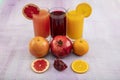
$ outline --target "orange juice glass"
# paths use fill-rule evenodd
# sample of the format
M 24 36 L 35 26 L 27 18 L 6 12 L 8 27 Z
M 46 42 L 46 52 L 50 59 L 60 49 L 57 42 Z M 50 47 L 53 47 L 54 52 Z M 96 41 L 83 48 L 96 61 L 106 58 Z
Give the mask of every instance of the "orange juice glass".
M 50 29 L 49 31 L 50 25 L 49 14 L 48 9 L 44 8 L 40 9 L 40 11 L 38 15 L 33 15 L 33 20 L 34 32 L 35 36 L 41 36 L 45 38 L 47 38 L 49 35 Z
M 76 14 L 76 11 L 74 10 L 70 10 L 69 12 L 68 10 L 67 17 L 67 36 L 72 39 L 73 39 L 73 40 L 82 38 L 83 33 L 83 29 L 84 17 L 81 15 Z

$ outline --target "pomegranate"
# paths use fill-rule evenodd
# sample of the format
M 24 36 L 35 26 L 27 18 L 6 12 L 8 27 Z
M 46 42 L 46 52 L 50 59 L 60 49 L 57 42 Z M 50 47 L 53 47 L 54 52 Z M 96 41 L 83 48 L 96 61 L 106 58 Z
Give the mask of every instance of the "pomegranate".
M 59 71 L 63 71 L 64 70 L 68 67 L 67 66 L 62 60 L 58 59 L 56 59 L 54 62 L 54 68 Z
M 72 49 L 72 42 L 65 36 L 59 36 L 61 35 L 54 37 L 50 44 L 51 47 L 51 51 L 53 54 L 54 55 L 58 58 L 62 58 L 70 54 Z

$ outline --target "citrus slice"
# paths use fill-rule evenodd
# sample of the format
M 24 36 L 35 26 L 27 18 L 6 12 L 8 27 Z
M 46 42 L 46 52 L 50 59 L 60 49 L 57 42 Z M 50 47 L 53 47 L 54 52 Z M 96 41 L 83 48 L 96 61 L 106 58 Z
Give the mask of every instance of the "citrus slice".
M 26 5 L 25 5 L 22 11 L 22 12 L 24 16 L 25 17 L 30 20 L 34 19 L 33 18 L 33 14 L 39 14 L 40 9 L 39 8 L 37 5 L 31 3 Z
M 87 72 L 89 67 L 88 64 L 88 63 L 83 60 L 76 60 L 72 62 L 71 67 L 74 72 L 79 73 L 83 73 Z
M 42 73 L 46 71 L 49 67 L 49 61 L 47 59 L 41 58 L 39 59 L 37 59 L 32 62 L 31 67 L 34 72 L 38 73 Z
M 78 4 L 78 6 L 76 8 L 77 14 L 82 15 L 84 15 L 84 17 L 89 17 L 90 16 L 92 11 L 92 7 L 87 3 L 80 3 L 82 4 Z

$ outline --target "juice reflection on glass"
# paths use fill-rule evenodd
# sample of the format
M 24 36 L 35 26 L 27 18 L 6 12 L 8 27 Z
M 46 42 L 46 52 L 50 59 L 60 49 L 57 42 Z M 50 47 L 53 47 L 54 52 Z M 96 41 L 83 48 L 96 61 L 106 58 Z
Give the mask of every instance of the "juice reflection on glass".
M 35 36 L 41 36 L 45 38 L 47 38 L 49 35 L 49 30 L 50 32 L 49 28 L 50 26 L 49 13 L 47 9 L 41 9 L 39 15 L 33 15 L 33 20 L 34 32 Z
M 74 10 L 72 10 L 68 12 L 67 15 L 67 36 L 72 39 L 78 39 L 82 38 L 83 33 L 82 35 L 83 32 L 83 28 L 84 18 L 81 14 L 81 16 L 75 13 L 77 12 Z
M 52 8 L 50 11 L 50 24 L 51 32 L 51 36 L 54 37 L 58 35 L 66 35 L 66 10 L 64 8 L 56 7 L 57 8 Z

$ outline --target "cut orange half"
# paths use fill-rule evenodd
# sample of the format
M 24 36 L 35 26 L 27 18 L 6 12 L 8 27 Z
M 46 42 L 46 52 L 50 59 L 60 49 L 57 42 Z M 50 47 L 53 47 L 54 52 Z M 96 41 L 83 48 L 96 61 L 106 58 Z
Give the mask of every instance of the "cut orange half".
M 76 60 L 72 62 L 71 67 L 74 72 L 79 73 L 83 73 L 87 72 L 89 67 L 88 64 L 88 63 L 83 60 Z
M 84 17 L 89 17 L 91 15 L 92 11 L 92 7 L 87 3 L 82 3 L 78 4 L 76 8 L 77 14 L 82 15 L 84 15 Z
M 42 73 L 46 71 L 49 67 L 49 61 L 48 60 L 44 58 L 39 58 L 41 59 L 37 59 L 32 62 L 31 67 L 34 72 L 38 73 Z

